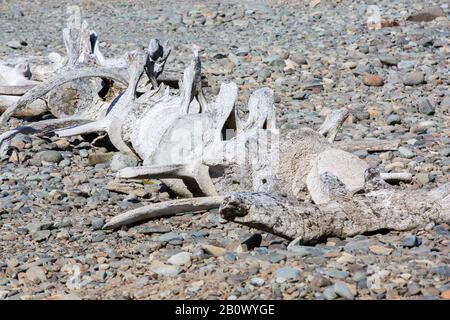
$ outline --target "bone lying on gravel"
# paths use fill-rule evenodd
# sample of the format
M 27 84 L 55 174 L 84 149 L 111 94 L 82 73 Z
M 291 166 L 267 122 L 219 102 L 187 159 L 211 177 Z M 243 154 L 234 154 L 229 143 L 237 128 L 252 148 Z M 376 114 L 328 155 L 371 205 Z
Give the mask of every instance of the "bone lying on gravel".
M 397 173 L 380 173 L 380 178 L 389 183 L 407 182 L 411 182 L 412 180 L 412 174 L 407 172 L 401 172 Z
M 69 118 L 65 119 L 55 119 L 45 120 L 37 122 L 31 123 L 27 125 L 20 126 L 16 128 L 5 132 L 0 135 L 0 158 L 6 155 L 11 141 L 13 137 L 20 133 L 25 134 L 32 134 L 39 133 L 43 134 L 48 132 L 52 132 L 59 128 L 77 124 L 82 124 L 89 120 L 79 118 Z
M 194 212 L 202 211 L 217 208 L 219 207 L 223 199 L 220 195 L 216 197 L 209 197 L 185 199 L 175 200 L 158 203 L 132 210 L 124 213 L 113 218 L 107 223 L 104 225 L 103 229 L 114 229 L 141 221 L 157 218 L 171 216 L 179 213 Z
M 407 191 L 390 189 L 371 192 L 365 195 L 355 195 L 350 197 L 334 193 L 334 198 L 331 202 L 318 206 L 308 203 L 301 203 L 293 202 L 281 197 L 264 193 L 236 193 L 226 197 L 219 211 L 226 219 L 267 231 L 303 243 L 313 243 L 332 236 L 344 238 L 384 229 L 397 230 L 409 230 L 419 226 L 423 226 L 431 222 L 440 223 L 450 221 L 450 182 L 433 190 Z M 327 180 L 330 189 L 334 189 L 333 184 L 342 185 L 336 177 Z
M 319 133 L 327 137 L 330 143 L 334 142 L 337 134 L 342 124 L 349 115 L 349 111 L 345 108 L 342 108 L 337 110 L 333 110 L 326 118 L 322 125 L 319 129 Z
M 14 116 L 20 118 L 25 117 L 29 117 L 38 116 L 44 114 L 48 109 L 46 101 L 38 99 L 22 108 L 15 111 Z M 16 104 L 20 98 L 19 96 L 11 95 L 0 95 L 0 112 L 3 112 L 7 109 Z
M 376 141 L 368 140 L 364 140 L 342 141 L 337 141 L 336 146 L 346 151 L 351 152 L 361 150 L 365 150 L 369 152 L 375 152 L 394 151 L 398 150 L 400 143 L 399 138 L 394 140 L 380 140 Z

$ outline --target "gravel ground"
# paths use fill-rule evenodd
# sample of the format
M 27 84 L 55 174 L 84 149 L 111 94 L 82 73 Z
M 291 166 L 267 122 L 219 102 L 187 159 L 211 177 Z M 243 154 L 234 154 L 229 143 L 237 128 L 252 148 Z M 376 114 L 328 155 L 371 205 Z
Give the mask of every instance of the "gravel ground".
M 123 211 L 153 202 L 167 200 L 171 196 L 158 181 L 139 181 L 125 185 L 115 182 L 112 168 L 122 165 L 123 159 L 103 144 L 79 137 L 68 139 L 18 136 L 13 143 L 15 152 L 0 164 L 0 299 L 369 299 L 450 299 L 450 225 L 431 225 L 408 232 L 389 232 L 343 239 L 330 238 L 314 246 L 294 246 L 287 249 L 287 240 L 223 220 L 213 211 L 158 220 L 113 232 L 100 230 L 105 221 Z M 174 48 L 166 68 L 181 73 L 191 56 L 190 49 L 193 43 L 200 47 L 204 73 L 208 80 L 207 96 L 217 93 L 221 81 L 233 81 L 240 85 L 240 109 L 245 113 L 247 96 L 253 89 L 265 86 L 273 88 L 276 94 L 278 124 L 282 131 L 302 127 L 318 128 L 328 111 L 344 105 L 350 108 L 351 115 L 338 136 L 339 140 L 364 139 L 377 140 L 402 139 L 399 151 L 369 153 L 360 149 L 354 153 L 386 172 L 412 172 L 414 181 L 399 188 L 432 187 L 449 181 L 450 157 L 450 42 L 449 1 L 365 1 L 380 6 L 383 19 L 399 21 L 399 25 L 369 32 L 365 26 L 367 5 L 361 1 L 322 1 L 315 5 L 298 1 L 111 1 L 107 4 L 94 1 L 70 1 L 81 6 L 84 17 L 97 32 L 105 56 L 116 56 L 146 44 L 152 36 L 170 40 Z M 69 1 L 17 1 L 0 3 L 0 58 L 48 54 L 53 51 L 64 53 L 61 31 L 66 19 L 65 8 Z M 407 21 L 408 16 L 440 4 L 442 15 L 430 22 Z M 14 127 L 23 121 L 15 119 L 9 122 Z

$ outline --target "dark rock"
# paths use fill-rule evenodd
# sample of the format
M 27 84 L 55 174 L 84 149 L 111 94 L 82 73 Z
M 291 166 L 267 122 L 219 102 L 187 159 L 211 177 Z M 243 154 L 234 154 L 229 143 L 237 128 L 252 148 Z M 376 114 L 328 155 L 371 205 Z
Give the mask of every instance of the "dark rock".
M 402 239 L 401 244 L 403 247 L 407 247 L 409 248 L 418 246 L 422 243 L 421 239 L 414 235 L 407 235 Z
M 429 22 L 439 17 L 445 17 L 445 13 L 441 8 L 440 6 L 432 6 L 434 7 L 427 8 L 417 13 L 412 15 L 407 18 L 407 21 L 416 22 Z
M 431 115 L 435 113 L 435 109 L 434 107 L 428 99 L 424 99 L 420 104 L 419 108 L 419 112 L 426 115 Z

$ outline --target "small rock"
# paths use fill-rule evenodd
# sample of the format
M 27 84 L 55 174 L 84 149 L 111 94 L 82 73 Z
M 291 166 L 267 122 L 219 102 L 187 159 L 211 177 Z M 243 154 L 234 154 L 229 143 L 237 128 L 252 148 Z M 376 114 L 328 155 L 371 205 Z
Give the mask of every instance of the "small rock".
M 158 241 L 163 242 L 168 242 L 173 241 L 182 240 L 182 237 L 176 233 L 174 232 L 169 232 L 164 234 L 163 234 L 158 237 Z
M 181 266 L 186 265 L 184 266 L 189 266 L 191 262 L 191 254 L 188 252 L 180 252 L 170 257 L 167 262 L 172 265 Z
M 428 99 L 423 99 L 419 107 L 419 112 L 426 115 L 431 115 L 435 113 L 435 109 L 434 107 Z
M 122 154 L 118 153 L 120 154 L 115 154 L 112 158 L 110 166 L 110 168 L 112 172 L 116 172 L 124 168 L 128 167 L 132 167 L 137 165 L 137 160 L 134 158 L 130 156 Z
M 393 250 L 393 249 L 381 246 L 375 245 L 371 245 L 373 246 L 369 246 L 369 250 L 374 253 L 380 255 L 389 255 Z
M 59 163 L 63 158 L 60 152 L 59 151 L 51 150 L 47 150 L 39 152 L 38 152 L 35 157 L 39 160 L 44 162 Z
M 298 53 L 293 53 L 291 54 L 290 54 L 289 58 L 297 64 L 300 65 L 305 65 L 307 64 L 307 60 L 306 59 L 302 54 Z
M 268 255 L 268 260 L 272 263 L 277 263 L 281 261 L 286 260 L 286 255 L 280 253 L 274 252 L 273 252 Z
M 150 266 L 150 270 L 155 273 L 156 273 L 161 276 L 170 277 L 178 275 L 181 271 L 181 267 L 172 265 L 167 265 L 159 261 L 154 261 Z
M 311 281 L 311 285 L 314 290 L 316 290 L 323 287 L 329 286 L 332 284 L 330 280 L 328 278 L 321 276 L 314 276 L 314 277 Z
M 384 83 L 383 79 L 378 75 L 366 75 L 362 77 L 362 81 L 365 85 L 370 86 L 382 86 Z
M 46 240 L 50 237 L 51 233 L 49 230 L 39 230 L 41 231 L 36 231 L 36 232 L 32 234 L 32 238 L 37 242 L 41 242 Z
M 162 233 L 168 233 L 172 230 L 167 226 L 144 226 L 143 228 L 139 230 L 139 233 L 149 235 L 147 234 Z
M 98 218 L 93 218 L 91 221 L 91 226 L 93 230 L 98 230 L 102 229 L 105 224 L 105 218 L 101 218 L 97 217 Z
M 384 56 L 379 56 L 379 59 L 382 64 L 389 66 L 396 66 L 398 64 L 398 60 L 393 56 L 387 55 L 382 55 Z
M 418 22 L 418 23 L 423 22 L 429 22 L 439 17 L 445 17 L 446 15 L 445 13 L 440 6 L 434 6 L 432 7 L 423 9 L 423 10 L 415 14 L 411 15 L 407 18 L 407 21 Z
M 25 226 L 25 229 L 27 229 L 29 233 L 34 233 L 40 230 L 45 230 L 49 229 L 53 227 L 54 223 L 49 221 L 43 221 L 39 222 L 34 222 L 30 223 Z
M 348 300 L 353 300 L 354 298 L 354 296 L 351 291 L 349 287 L 343 282 L 339 282 L 341 281 L 334 283 L 334 289 L 335 293 L 344 298 Z
M 216 257 L 222 256 L 228 251 L 224 248 L 211 245 L 204 245 L 203 248 L 207 253 L 212 255 Z
M 443 111 L 448 110 L 450 113 L 450 97 L 446 97 L 441 101 L 440 106 L 440 107 Z
M 450 148 L 445 148 L 440 150 L 439 149 L 439 153 L 440 155 L 445 157 L 450 156 Z
M 100 242 L 104 241 L 106 239 L 106 235 L 103 233 L 95 233 L 94 235 L 93 233 L 91 240 L 93 243 Z
M 401 117 L 399 115 L 395 114 L 392 114 L 388 116 L 386 120 L 386 124 L 391 125 L 400 124 L 401 122 Z
M 412 86 L 417 85 L 424 83 L 424 77 L 423 73 L 414 71 L 406 74 L 403 79 L 403 84 L 406 85 Z
M 9 6 L 9 10 L 13 17 L 15 18 L 19 18 L 24 16 L 24 14 L 22 10 L 18 7 L 14 5 L 10 5 L 12 6 Z
M 300 274 L 300 272 L 296 269 L 289 267 L 283 267 L 285 268 L 280 268 L 276 270 L 276 282 L 278 283 L 282 283 L 288 281 L 295 281 L 299 280 Z
M 45 269 L 39 266 L 31 266 L 25 273 L 25 274 L 28 280 L 35 283 L 40 283 L 46 281 L 47 278 L 46 275 Z
M 7 298 L 9 294 L 9 291 L 5 290 L 0 290 L 0 300 L 3 300 Z
M 231 252 L 226 252 L 223 256 L 224 260 L 229 262 L 233 262 L 236 261 L 237 257 L 237 255 L 235 253 Z
M 411 150 L 405 147 L 399 147 L 398 151 L 399 151 L 401 157 L 409 159 L 414 157 L 416 154 Z
M 7 46 L 13 49 L 22 49 L 24 45 L 21 43 L 25 43 L 26 46 L 26 43 L 24 42 L 19 41 L 15 40 L 14 40 L 7 42 Z
M 323 293 L 323 294 L 326 300 L 333 300 L 337 298 L 337 295 L 334 289 L 334 286 L 330 286 L 326 288 L 325 289 Z
M 404 248 L 405 247 L 409 248 L 418 246 L 422 243 L 421 239 L 414 235 L 407 235 L 402 239 L 401 244 Z
M 288 247 L 288 251 L 291 252 L 297 256 L 301 257 L 306 256 L 311 254 L 311 248 L 307 246 L 295 245 Z
M 265 284 L 265 280 L 261 278 L 257 277 L 255 277 L 250 280 L 250 283 L 255 286 L 263 286 Z
M 93 166 L 97 164 L 104 163 L 110 161 L 116 153 L 112 152 L 108 153 L 95 153 L 88 156 L 88 161 L 89 165 Z
M 430 178 L 428 174 L 426 173 L 418 173 L 417 175 L 416 173 L 416 178 L 418 182 L 422 185 L 425 185 L 429 183 L 430 182 Z

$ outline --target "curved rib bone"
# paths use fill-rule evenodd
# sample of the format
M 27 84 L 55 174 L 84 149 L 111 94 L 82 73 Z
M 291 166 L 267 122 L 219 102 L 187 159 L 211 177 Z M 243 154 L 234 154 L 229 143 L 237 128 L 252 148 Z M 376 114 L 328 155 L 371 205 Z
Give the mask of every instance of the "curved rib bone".
M 120 83 L 127 84 L 127 80 L 122 75 L 119 70 L 115 70 L 100 68 L 87 68 L 85 69 L 71 70 L 47 81 L 33 88 L 20 98 L 17 104 L 7 109 L 0 118 L 0 125 L 4 126 L 12 115 L 19 109 L 48 93 L 53 89 L 65 83 L 67 83 L 77 79 L 89 78 L 94 77 L 99 77 L 111 79 L 118 81 Z
M 156 218 L 171 216 L 179 213 L 194 212 L 202 211 L 217 208 L 219 207 L 223 199 L 220 195 L 216 197 L 212 197 L 196 198 L 167 201 L 146 206 L 129 211 L 112 218 L 109 222 L 104 225 L 103 229 L 115 229 L 125 225 L 129 225 L 141 221 Z
M 54 130 L 59 128 L 77 124 L 81 124 L 86 122 L 90 120 L 79 118 L 68 118 L 64 119 L 55 119 L 45 120 L 24 125 L 8 131 L 0 135 L 0 157 L 5 156 L 8 150 L 10 143 L 14 136 L 20 133 L 25 134 L 34 134 L 38 133 L 43 134 L 54 131 Z

